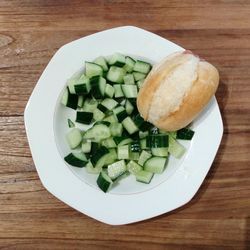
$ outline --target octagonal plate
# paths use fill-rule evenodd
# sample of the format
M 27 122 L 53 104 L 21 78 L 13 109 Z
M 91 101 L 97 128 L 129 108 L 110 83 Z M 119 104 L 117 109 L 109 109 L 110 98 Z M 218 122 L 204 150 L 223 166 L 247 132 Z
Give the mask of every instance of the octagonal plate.
M 184 157 L 179 161 L 171 158 L 168 166 L 164 174 L 154 177 L 152 182 L 148 185 L 136 182 L 131 176 L 123 180 L 108 193 L 104 193 L 97 188 L 95 184 L 96 176 L 86 173 L 85 169 L 78 169 L 68 166 L 62 158 L 69 152 L 65 139 L 67 128 L 66 124 L 67 118 L 73 116 L 72 112 L 60 106 L 60 97 L 67 81 L 73 74 L 81 69 L 84 61 L 90 61 L 101 55 L 109 55 L 115 52 L 119 52 L 156 63 L 169 54 L 184 49 L 179 46 L 157 35 L 139 28 L 130 26 L 125 26 L 103 31 L 77 40 L 63 46 L 57 51 L 42 74 L 34 89 L 25 109 L 25 127 L 33 159 L 41 181 L 46 189 L 59 199 L 77 210 L 95 219 L 108 224 L 117 225 L 132 223 L 150 218 L 173 210 L 187 203 L 196 193 L 203 181 L 213 161 L 219 146 L 223 132 L 223 126 L 220 113 L 216 100 L 214 96 L 205 109 L 193 123 L 195 134 L 190 144 L 186 143 L 187 151 Z

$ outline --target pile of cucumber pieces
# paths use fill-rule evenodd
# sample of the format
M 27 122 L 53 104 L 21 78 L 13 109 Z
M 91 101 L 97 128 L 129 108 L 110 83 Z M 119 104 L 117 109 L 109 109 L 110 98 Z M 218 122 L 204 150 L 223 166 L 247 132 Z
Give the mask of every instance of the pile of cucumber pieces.
M 176 140 L 178 139 L 191 140 L 194 133 L 191 129 L 185 128 L 175 132 L 168 132 L 160 130 L 142 118 L 137 110 L 136 101 L 138 92 L 152 67 L 150 63 L 125 56 L 119 53 L 116 53 L 109 57 L 100 56 L 92 62 L 85 62 L 85 70 L 83 74 L 69 80 L 66 88 L 61 99 L 61 103 L 65 106 L 76 110 L 76 117 L 74 122 L 68 118 L 68 125 L 70 129 L 66 136 L 69 145 L 72 151 L 64 158 L 67 163 L 75 167 L 86 167 L 87 172 L 98 175 L 96 183 L 102 191 L 107 192 L 115 181 L 130 173 L 135 176 L 136 181 L 144 183 L 149 183 L 155 174 L 161 174 L 166 167 L 169 154 L 173 155 L 176 158 L 181 158 L 185 152 L 185 147 Z M 86 131 L 82 131 L 76 127 L 75 122 L 83 124 L 93 124 L 93 126 Z

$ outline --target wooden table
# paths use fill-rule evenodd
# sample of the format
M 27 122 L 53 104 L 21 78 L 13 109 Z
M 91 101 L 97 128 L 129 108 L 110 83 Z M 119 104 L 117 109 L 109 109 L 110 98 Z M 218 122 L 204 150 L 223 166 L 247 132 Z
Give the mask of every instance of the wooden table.
M 219 1 L 211 0 L 201 1 L 197 0 L 147 1 L 68 1 L 64 0 L 56 1 L 29 0 L 18 1 L 0 0 L 0 249 L 157 249 L 250 249 L 250 1 L 238 0 Z M 220 148 L 211 169 L 200 190 L 187 205 L 170 213 L 143 222 L 122 226 L 109 226 L 96 221 L 70 208 L 47 192 L 41 184 L 34 166 L 25 133 L 23 115 L 25 105 L 40 75 L 50 59 L 59 47 L 68 42 L 101 30 L 124 25 L 135 25 L 156 33 L 200 55 L 219 68 L 221 79 L 219 89 L 216 95 L 222 113 L 224 124 L 224 134 Z

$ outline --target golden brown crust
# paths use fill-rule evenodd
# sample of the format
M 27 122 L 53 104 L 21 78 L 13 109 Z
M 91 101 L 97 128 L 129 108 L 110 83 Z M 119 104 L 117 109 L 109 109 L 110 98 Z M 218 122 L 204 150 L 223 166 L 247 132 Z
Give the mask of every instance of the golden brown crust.
M 155 66 L 153 68 L 150 73 L 145 80 L 143 84 L 143 86 L 140 90 L 137 99 L 137 106 L 140 113 L 144 118 L 146 121 L 148 118 L 148 114 L 149 110 L 152 100 L 154 94 L 156 90 L 167 75 L 179 65 L 183 63 L 187 60 L 187 56 L 183 56 L 183 52 L 176 52 Z
M 182 128 L 186 126 L 195 119 L 202 110 L 207 104 L 216 91 L 219 83 L 219 74 L 216 68 L 212 65 L 204 61 L 200 61 L 198 67 L 198 78 L 193 84 L 191 88 L 185 97 L 181 105 L 177 111 L 167 117 L 163 117 L 157 121 L 155 125 L 160 128 L 169 131 L 174 131 Z
M 197 70 L 198 76 L 197 80 L 193 83 L 191 87 L 183 99 L 182 103 L 179 107 L 178 110 L 171 114 L 167 114 L 158 120 L 154 122 L 154 125 L 158 127 L 167 131 L 174 131 L 184 127 L 194 120 L 195 118 L 202 110 L 207 104 L 216 91 L 219 83 L 219 75 L 217 69 L 212 65 L 207 62 L 203 61 L 199 61 Z M 166 59 L 155 67 L 153 69 L 145 81 L 142 88 L 140 89 L 137 100 L 137 106 L 140 113 L 145 120 L 148 120 L 148 116 L 149 110 L 151 106 L 153 97 L 155 92 L 164 80 L 175 68 L 188 60 L 192 54 L 183 52 L 178 52 L 166 58 Z

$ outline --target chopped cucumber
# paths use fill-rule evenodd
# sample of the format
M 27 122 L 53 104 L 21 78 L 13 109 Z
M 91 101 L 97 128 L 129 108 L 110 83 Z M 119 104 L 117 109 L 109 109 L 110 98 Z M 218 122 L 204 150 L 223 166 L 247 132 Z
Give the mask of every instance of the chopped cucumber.
M 181 129 L 177 131 L 177 135 L 176 138 L 178 139 L 187 140 L 191 140 L 194 134 L 194 131 L 188 128 L 184 128 L 182 129 Z
M 84 97 L 82 96 L 78 96 L 78 101 L 77 106 L 78 108 L 82 108 L 84 101 Z
M 127 168 L 124 160 L 119 160 L 121 161 L 118 161 L 110 165 L 109 165 L 107 169 L 108 175 L 112 180 L 116 179 L 120 176 L 125 172 L 126 172 Z
M 139 171 L 135 174 L 136 178 L 137 181 L 140 182 L 147 184 L 149 184 L 150 183 L 152 179 L 154 174 L 150 172 L 142 170 Z
M 122 85 L 122 90 L 126 98 L 136 98 L 138 94 L 137 86 L 135 85 Z
M 68 118 L 68 126 L 71 128 L 66 136 L 69 146 L 73 151 L 64 158 L 67 163 L 75 167 L 85 167 L 87 173 L 94 174 L 99 174 L 96 182 L 100 189 L 106 193 L 115 181 L 122 175 L 129 172 L 134 175 L 138 182 L 149 183 L 153 177 L 153 175 L 162 173 L 166 167 L 169 155 L 179 159 L 185 153 L 185 149 L 176 139 L 190 140 L 195 132 L 188 128 L 185 128 L 178 131 L 168 132 L 157 128 L 152 124 L 146 121 L 141 117 L 137 108 L 136 101 L 137 95 L 152 67 L 149 63 L 126 56 L 119 53 L 116 53 L 108 57 L 98 56 L 93 62 L 85 62 L 85 73 L 76 74 L 68 81 L 60 102 L 65 106 L 76 110 L 76 125 Z M 94 124 L 84 132 L 77 128 L 80 123 L 89 125 L 93 122 Z
M 118 159 L 129 159 L 129 145 L 125 145 L 121 146 L 118 146 L 117 151 Z
M 141 73 L 148 74 L 152 67 L 151 64 L 147 63 L 143 61 L 137 60 L 134 66 L 133 71 L 139 72 Z
M 103 74 L 103 68 L 99 65 L 95 63 L 87 62 L 85 62 L 85 68 L 86 76 L 89 78 L 96 76 L 102 76 Z
M 80 129 L 76 128 L 74 128 L 68 132 L 66 137 L 69 145 L 71 149 L 73 149 L 80 145 L 80 144 L 82 141 L 82 135 Z
M 108 71 L 108 66 L 106 60 L 103 56 L 101 56 L 97 57 L 94 61 L 94 63 L 95 63 L 102 67 L 104 71 Z
M 119 98 L 124 96 L 124 94 L 122 90 L 122 85 L 120 84 L 115 84 L 113 85 L 114 89 L 115 92 L 114 93 L 115 98 Z
M 132 72 L 135 64 L 135 60 L 128 56 L 125 58 L 125 65 L 122 67 L 126 70 L 124 71 L 131 72 Z
M 116 66 L 111 66 L 107 74 L 107 80 L 114 83 L 123 83 L 123 77 L 125 76 L 126 72 L 124 69 Z
M 170 136 L 169 137 L 169 146 L 168 150 L 170 154 L 174 156 L 175 158 L 179 159 L 184 155 L 186 150 L 184 146 L 180 144 L 180 143 Z
M 64 92 L 62 97 L 61 102 L 64 106 L 74 109 L 77 109 L 78 99 L 78 95 L 74 94 L 72 94 L 70 93 L 68 88 L 66 88 Z
M 149 159 L 145 162 L 144 166 L 144 170 L 148 171 L 148 172 L 160 174 L 164 171 L 166 163 L 166 158 L 164 157 L 153 157 Z
M 126 111 L 128 115 L 131 115 L 134 110 L 134 107 L 129 100 L 126 100 L 125 107 Z
M 86 142 L 82 142 L 82 144 L 81 148 L 83 153 L 90 153 L 91 151 L 91 141 L 84 141 Z
M 79 153 L 73 152 L 69 154 L 64 158 L 64 159 L 67 163 L 73 166 L 78 167 L 84 167 L 88 162 L 84 154 L 83 153 Z
M 87 130 L 83 136 L 84 139 L 91 139 L 95 141 L 96 142 L 100 142 L 102 140 L 109 138 L 111 135 L 109 127 L 105 125 L 101 124 L 96 124 L 98 125 L 94 125 L 91 129 Z
M 135 82 L 133 74 L 126 74 L 123 78 L 123 80 L 125 84 L 130 84 L 128 85 L 132 84 L 135 84 Z
M 131 118 L 132 117 L 129 117 L 125 118 L 122 122 L 122 124 L 129 134 L 133 134 L 139 130 L 138 128 Z
M 135 81 L 144 80 L 146 77 L 146 75 L 142 73 L 138 72 L 133 72 L 133 74 Z
M 91 112 L 77 111 L 76 118 L 76 122 L 84 124 L 90 124 L 92 121 L 93 117 L 93 113 Z
M 113 99 L 109 98 L 106 98 L 100 103 L 109 110 L 111 111 L 112 110 L 117 106 L 118 102 Z
M 98 101 L 94 99 L 86 99 L 84 102 L 82 110 L 86 112 L 92 112 L 96 109 L 98 105 Z
M 105 91 L 105 95 L 108 97 L 113 98 L 115 91 L 114 87 L 112 85 L 108 84 L 106 84 Z
M 123 131 L 123 127 L 121 123 L 111 123 L 110 128 L 109 126 L 110 130 L 112 136 L 121 136 Z
M 112 65 L 116 66 L 121 67 L 125 65 L 125 56 L 119 53 L 116 53 L 112 55 L 109 60 L 109 65 Z
M 68 121 L 68 127 L 71 128 L 75 127 L 75 126 L 74 122 L 70 119 L 66 120 Z
M 106 193 L 111 186 L 113 182 L 109 176 L 103 171 L 101 171 L 97 179 L 97 184 L 100 189 L 104 192 Z
M 127 164 L 127 168 L 128 170 L 131 174 L 135 174 L 142 170 L 143 170 L 142 166 L 141 166 L 134 161 L 132 160 Z
M 115 142 L 113 138 L 111 137 L 106 139 L 105 138 L 102 142 L 102 145 L 106 147 L 107 148 L 116 148 L 117 147 Z
M 154 156 L 167 157 L 168 155 L 168 147 L 159 147 L 157 148 L 151 148 L 152 153 Z
M 138 165 L 139 163 L 142 167 L 146 161 L 153 156 L 148 152 L 144 150 L 143 150 L 140 155 L 138 162 Z

